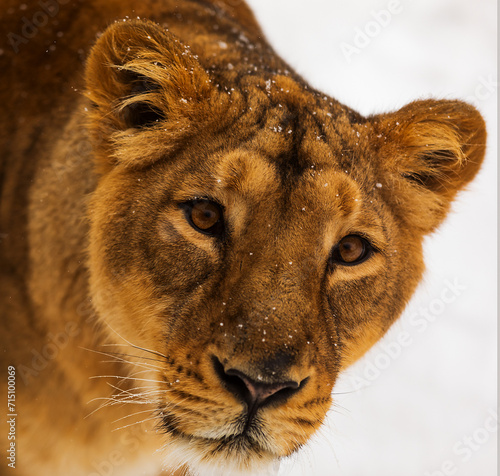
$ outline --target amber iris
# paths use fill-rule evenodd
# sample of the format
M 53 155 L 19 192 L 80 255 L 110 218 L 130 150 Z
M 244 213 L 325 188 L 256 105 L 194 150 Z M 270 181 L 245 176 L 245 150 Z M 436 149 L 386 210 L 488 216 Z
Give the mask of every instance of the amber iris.
M 373 254 L 374 249 L 368 240 L 358 235 L 353 234 L 343 237 L 333 249 L 330 259 L 330 263 L 333 265 L 337 264 L 347 266 L 352 266 L 360 264 L 369 258 Z
M 338 253 L 342 261 L 346 263 L 354 263 L 362 258 L 365 252 L 365 245 L 364 240 L 360 237 L 355 235 L 351 235 L 343 238 L 340 242 L 338 246 Z
M 221 236 L 224 232 L 223 210 L 219 204 L 209 199 L 197 199 L 179 204 L 179 208 L 183 209 L 187 220 L 194 229 L 201 233 L 214 236 Z
M 191 211 L 191 219 L 194 225 L 198 228 L 205 231 L 213 227 L 221 218 L 222 213 L 218 205 L 213 202 L 207 201 L 198 201 L 193 204 Z

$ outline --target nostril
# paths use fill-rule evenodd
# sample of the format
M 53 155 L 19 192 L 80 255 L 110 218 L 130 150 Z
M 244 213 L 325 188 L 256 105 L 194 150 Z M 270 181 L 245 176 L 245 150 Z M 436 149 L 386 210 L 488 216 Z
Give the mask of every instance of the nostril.
M 269 404 L 282 404 L 293 395 L 299 391 L 307 382 L 307 378 L 300 382 L 293 381 L 261 382 L 255 380 L 239 370 L 235 369 L 230 369 L 226 371 L 218 359 L 214 356 L 213 361 L 214 368 L 219 378 L 225 387 L 239 399 L 247 404 L 249 411 L 255 411 L 256 409 Z
M 225 371 L 223 366 L 218 359 L 214 357 L 213 360 L 213 364 L 216 372 L 219 378 L 226 388 L 228 390 L 240 399 L 246 402 L 250 399 L 250 395 L 245 383 L 238 375 L 229 373 Z
M 293 381 L 270 383 L 265 383 L 254 380 L 243 373 L 235 369 L 230 369 L 225 372 L 231 380 L 235 381 L 237 378 L 240 382 L 238 386 L 244 399 L 249 405 L 249 407 L 255 406 L 260 407 L 267 403 L 277 403 L 278 395 L 283 403 L 285 397 L 290 397 L 298 389 L 300 384 Z

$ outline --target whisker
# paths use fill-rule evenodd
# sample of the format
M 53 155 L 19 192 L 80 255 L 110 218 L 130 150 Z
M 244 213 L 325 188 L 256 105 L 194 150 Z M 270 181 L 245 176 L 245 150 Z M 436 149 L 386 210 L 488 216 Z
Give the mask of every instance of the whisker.
M 79 348 L 108 357 L 116 360 L 108 361 L 103 362 L 109 362 L 113 363 L 120 362 L 129 364 L 133 366 L 140 366 L 152 369 L 153 370 L 162 370 L 162 367 L 152 365 L 148 363 L 142 362 L 135 362 L 127 360 L 122 356 L 130 357 L 134 357 L 140 359 L 152 360 L 153 361 L 160 362 L 159 360 L 153 359 L 132 355 L 126 354 L 121 354 L 115 353 L 117 354 L 108 353 L 100 351 L 94 349 L 90 349 L 82 347 Z
M 100 376 L 95 376 L 89 377 L 89 379 L 108 378 L 115 378 L 123 380 L 130 380 L 147 382 L 158 383 L 162 384 L 164 382 L 160 380 L 148 379 L 134 377 L 130 376 L 128 377 L 113 375 L 98 375 Z
M 99 407 L 86 416 L 86 418 L 101 409 L 111 405 L 131 403 L 142 404 L 154 404 L 158 403 L 150 398 L 156 395 L 160 396 L 165 394 L 166 389 L 150 389 L 147 391 L 143 391 L 144 387 L 135 388 L 131 390 L 121 389 L 107 382 L 107 384 L 118 392 L 110 397 L 97 397 L 88 402 L 90 404 L 97 401 L 105 401 Z
M 121 358 L 126 357 L 131 357 L 143 360 L 148 360 L 162 363 L 162 361 L 148 357 L 139 356 L 134 354 L 121 353 L 117 352 L 107 352 L 102 354 L 112 357 L 110 356 L 117 356 Z
M 143 348 L 135 345 L 130 342 L 122 336 L 114 329 L 108 323 L 105 324 L 118 336 L 125 342 L 132 347 L 161 357 L 165 359 L 167 358 L 166 356 L 156 351 L 155 351 L 148 349 Z
M 332 392 L 332 395 L 336 396 L 337 395 L 347 395 L 352 394 L 357 392 L 359 390 L 349 390 L 351 391 L 337 392 Z
M 115 355 L 119 357 L 123 357 L 123 356 L 127 357 L 131 357 L 143 360 L 148 360 L 162 363 L 163 361 L 156 359 L 154 359 L 150 357 L 146 357 L 140 356 L 133 354 L 122 353 L 114 352 L 109 352 L 108 355 Z
M 149 421 L 156 420 L 157 418 L 158 417 L 154 416 L 153 417 L 141 420 L 142 421 L 137 421 L 137 422 L 122 426 L 123 427 L 116 428 L 111 431 L 113 432 L 127 428 L 135 425 L 143 423 Z
M 146 413 L 150 413 L 155 411 L 155 409 L 147 409 L 149 410 L 144 410 L 129 414 L 124 416 L 117 419 L 112 422 L 113 424 L 128 418 L 141 414 Z

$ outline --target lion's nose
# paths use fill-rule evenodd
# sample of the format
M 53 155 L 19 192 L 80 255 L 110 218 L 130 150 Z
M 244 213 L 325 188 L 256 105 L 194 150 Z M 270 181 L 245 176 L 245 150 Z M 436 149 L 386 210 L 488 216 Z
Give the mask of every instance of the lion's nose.
M 260 381 L 250 377 L 240 370 L 232 368 L 225 370 L 224 367 L 215 356 L 213 362 L 214 368 L 223 386 L 241 401 L 247 405 L 249 414 L 252 414 L 262 407 L 271 404 L 276 405 L 280 405 L 301 390 L 307 382 L 308 378 L 299 382 L 291 380 L 285 381 Z

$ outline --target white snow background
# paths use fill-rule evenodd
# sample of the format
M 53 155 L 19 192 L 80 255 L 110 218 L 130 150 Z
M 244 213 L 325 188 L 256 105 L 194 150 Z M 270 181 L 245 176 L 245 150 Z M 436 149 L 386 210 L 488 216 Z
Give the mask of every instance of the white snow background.
M 248 0 L 272 45 L 310 84 L 364 114 L 394 110 L 417 98 L 459 98 L 474 103 L 485 117 L 489 133 L 487 158 L 477 180 L 455 202 L 452 213 L 439 231 L 426 241 L 425 251 L 427 272 L 420 288 L 405 312 L 381 343 L 342 376 L 334 388 L 334 405 L 323 428 L 308 447 L 281 465 L 279 476 L 492 476 L 496 474 L 497 380 L 496 353 L 496 265 L 497 261 L 496 220 L 497 67 L 496 32 L 497 5 L 494 0 L 259 0 Z M 364 31 L 369 41 L 350 56 L 343 53 L 342 43 L 355 46 L 354 37 Z M 394 12 L 389 16 L 377 13 L 390 8 Z M 449 283 L 458 283 L 458 289 L 449 287 Z

